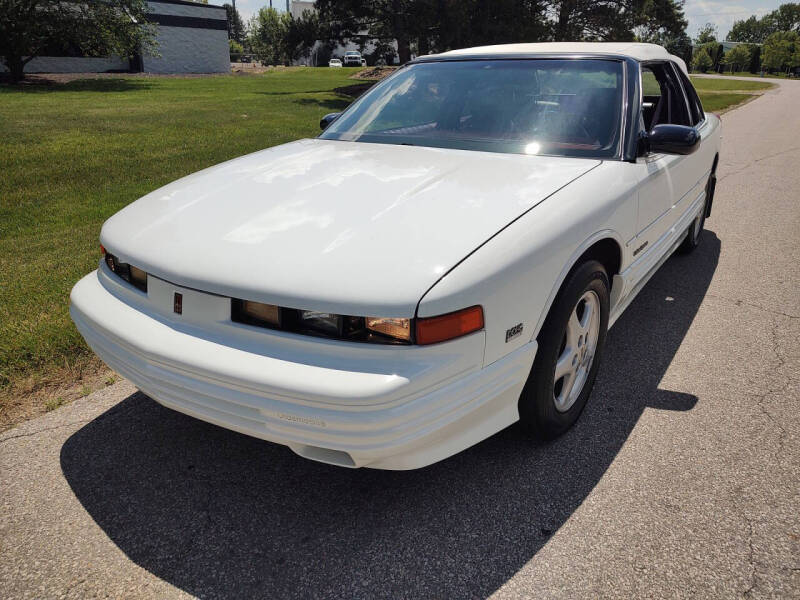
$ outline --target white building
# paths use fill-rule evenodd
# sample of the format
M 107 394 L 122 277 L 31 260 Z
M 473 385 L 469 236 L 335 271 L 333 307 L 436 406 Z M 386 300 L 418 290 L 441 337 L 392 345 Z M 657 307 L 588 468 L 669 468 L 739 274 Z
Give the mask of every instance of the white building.
M 181 0 L 149 0 L 147 21 L 156 24 L 156 35 L 159 57 L 141 55 L 130 58 L 115 57 L 49 56 L 36 57 L 26 65 L 25 71 L 30 73 L 43 72 L 55 73 L 124 71 L 156 73 L 221 73 L 230 71 L 230 61 L 227 31 L 227 14 L 224 7 Z M 0 69 L 5 70 L 4 65 L 0 64 Z
M 315 2 L 312 0 L 291 0 L 288 9 L 293 19 L 299 19 L 305 11 L 309 11 L 313 12 L 316 11 Z
M 142 56 L 142 71 L 153 73 L 211 73 L 230 72 L 230 61 L 227 28 L 227 13 L 222 6 L 200 4 L 183 0 L 158 0 L 148 2 L 149 8 L 148 21 L 157 23 L 157 39 L 160 57 Z

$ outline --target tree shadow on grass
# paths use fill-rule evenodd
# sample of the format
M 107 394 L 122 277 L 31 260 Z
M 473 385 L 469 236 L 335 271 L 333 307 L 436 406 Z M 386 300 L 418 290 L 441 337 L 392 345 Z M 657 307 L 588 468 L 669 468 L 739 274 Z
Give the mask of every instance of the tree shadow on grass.
M 294 101 L 299 105 L 307 106 L 314 105 L 327 110 L 341 112 L 351 104 L 352 98 L 320 99 L 308 98 L 300 98 Z
M 7 82 L 0 81 L 0 88 L 6 91 L 18 91 L 30 93 L 75 92 L 125 92 L 151 89 L 153 85 L 152 81 L 141 78 L 108 78 L 98 78 L 82 79 L 66 82 L 60 82 L 47 79 L 41 79 L 27 78 L 22 82 L 14 84 Z
M 490 595 L 532 558 L 591 492 L 623 445 L 645 408 L 690 411 L 698 398 L 658 387 L 700 306 L 718 262 L 720 242 L 712 232 L 705 232 L 703 243 L 692 256 L 670 258 L 611 331 L 596 387 L 584 414 L 574 428 L 561 438 L 546 444 L 530 442 L 514 426 L 449 459 L 419 471 L 401 472 L 344 469 L 307 461 L 278 446 L 221 429 L 164 408 L 141 394 L 134 394 L 73 434 L 61 448 L 62 471 L 80 502 L 113 542 L 142 568 L 195 596 L 206 597 L 425 597 L 470 598 Z
M 354 99 L 354 97 L 336 90 L 318 90 L 314 91 L 292 92 L 266 92 L 260 91 L 255 93 L 268 96 L 298 96 L 292 102 L 304 106 L 311 106 L 315 105 L 330 111 L 342 111 L 350 105 Z M 340 97 L 332 98 L 318 98 L 307 96 L 311 94 L 336 94 Z
M 335 89 L 324 89 L 320 90 L 308 90 L 286 91 L 259 91 L 253 92 L 256 94 L 270 96 L 288 96 L 293 95 L 297 96 L 305 94 L 312 94 L 335 93 Z

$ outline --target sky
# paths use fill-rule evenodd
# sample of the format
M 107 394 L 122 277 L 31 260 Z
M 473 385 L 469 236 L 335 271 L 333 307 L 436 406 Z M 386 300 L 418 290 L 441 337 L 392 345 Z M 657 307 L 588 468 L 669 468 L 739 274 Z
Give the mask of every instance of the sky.
M 759 17 L 775 9 L 782 3 L 791 0 L 685 0 L 684 11 L 689 22 L 688 31 L 689 36 L 694 38 L 700 29 L 705 23 L 710 22 L 716 26 L 718 31 L 718 39 L 724 39 L 735 21 L 745 19 L 754 14 Z M 240 13 L 245 20 L 249 19 L 258 9 L 264 6 L 269 6 L 269 0 L 236 0 L 236 6 Z M 273 7 L 279 10 L 285 10 L 286 0 L 273 0 Z M 211 2 L 221 4 L 224 0 L 211 0 Z
M 243 19 L 246 21 L 262 7 L 269 7 L 269 0 L 236 0 L 236 6 Z M 280 11 L 285 11 L 286 0 L 272 0 L 272 4 L 274 8 Z M 209 3 L 218 4 L 222 4 L 226 2 L 231 2 L 231 0 L 209 0 Z

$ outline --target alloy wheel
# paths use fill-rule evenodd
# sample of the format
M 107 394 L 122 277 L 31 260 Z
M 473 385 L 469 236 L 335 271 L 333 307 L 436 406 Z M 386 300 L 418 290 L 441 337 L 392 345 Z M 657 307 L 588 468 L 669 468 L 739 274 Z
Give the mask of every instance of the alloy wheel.
M 567 324 L 559 355 L 556 362 L 553 383 L 553 399 L 557 412 L 567 412 L 579 397 L 591 371 L 599 338 L 600 322 L 600 302 L 596 293 L 589 289 L 580 298 L 571 312 Z

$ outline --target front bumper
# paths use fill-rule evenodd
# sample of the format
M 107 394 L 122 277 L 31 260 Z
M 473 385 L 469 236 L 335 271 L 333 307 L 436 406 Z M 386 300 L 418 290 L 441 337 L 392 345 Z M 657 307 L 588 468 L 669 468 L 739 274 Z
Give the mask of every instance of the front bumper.
M 339 342 L 262 330 L 230 322 L 230 299 L 173 285 L 149 275 L 147 295 L 122 282 L 103 266 L 78 282 L 72 290 L 70 313 L 81 334 L 101 359 L 157 402 L 181 412 L 242 433 L 288 446 L 300 456 L 341 466 L 404 469 L 419 468 L 455 454 L 518 420 L 517 401 L 535 356 L 536 342 L 530 343 L 489 366 L 481 368 L 485 333 L 481 332 L 447 343 L 423 347 L 398 347 Z M 174 291 L 183 293 L 184 315 L 171 315 L 163 307 Z

